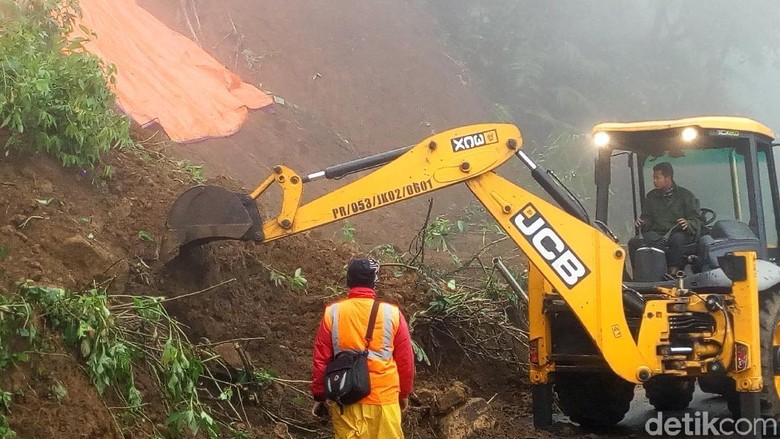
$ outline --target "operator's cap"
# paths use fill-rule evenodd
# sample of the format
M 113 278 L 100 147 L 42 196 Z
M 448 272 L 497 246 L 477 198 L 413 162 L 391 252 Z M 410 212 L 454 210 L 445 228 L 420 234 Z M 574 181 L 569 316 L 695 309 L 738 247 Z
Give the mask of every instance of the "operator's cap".
M 351 261 L 347 270 L 347 285 L 349 288 L 358 287 L 374 288 L 376 283 L 378 280 L 378 274 L 380 266 L 377 260 L 365 258 L 358 258 Z

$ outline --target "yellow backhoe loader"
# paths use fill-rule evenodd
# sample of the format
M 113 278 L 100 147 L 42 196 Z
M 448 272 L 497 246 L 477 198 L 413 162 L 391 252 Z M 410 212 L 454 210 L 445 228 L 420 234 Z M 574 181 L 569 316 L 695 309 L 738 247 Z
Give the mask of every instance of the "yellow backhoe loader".
M 610 426 L 620 421 L 628 410 L 636 384 L 644 384 L 660 407 L 678 407 L 689 402 L 693 380 L 712 376 L 734 402 L 733 409 L 745 416 L 760 417 L 759 396 L 766 400 L 772 415 L 780 414 L 773 367 L 780 343 L 777 327 L 780 304 L 776 291 L 780 270 L 769 261 L 764 217 L 768 204 L 777 212 L 779 199 L 771 150 L 772 132 L 760 125 L 739 119 L 721 118 L 650 124 L 602 125 L 594 131 L 601 144 L 596 165 L 597 197 L 596 217 L 592 219 L 576 198 L 555 177 L 523 153 L 521 133 L 510 124 L 485 124 L 465 126 L 434 135 L 417 144 L 330 167 L 304 176 L 280 164 L 251 194 L 234 193 L 216 186 L 197 186 L 184 193 L 173 205 L 167 224 L 174 246 L 191 246 L 222 238 L 269 242 L 463 182 L 529 259 L 530 378 L 533 385 L 535 425 L 551 424 L 554 393 L 563 412 L 583 426 Z M 725 165 L 748 183 L 740 197 L 750 198 L 747 228 L 738 228 L 745 235 L 750 229 L 755 237 L 732 236 L 715 222 L 701 262 L 674 281 L 648 279 L 626 269 L 626 251 L 608 225 L 608 194 L 630 187 L 643 192 L 647 176 L 644 167 L 663 154 L 675 157 L 712 150 L 734 159 Z M 511 158 L 518 157 L 554 202 L 549 202 L 498 175 L 494 170 Z M 301 206 L 302 187 L 321 178 L 334 178 L 371 169 L 371 173 Z M 280 214 L 262 222 L 256 199 L 275 183 L 283 192 Z M 620 190 L 611 184 L 611 170 L 621 155 L 629 157 L 633 178 Z M 690 127 L 699 137 L 686 143 L 677 140 Z M 727 172 L 711 183 L 713 189 L 726 181 Z M 764 189 L 772 194 L 766 201 L 761 196 Z

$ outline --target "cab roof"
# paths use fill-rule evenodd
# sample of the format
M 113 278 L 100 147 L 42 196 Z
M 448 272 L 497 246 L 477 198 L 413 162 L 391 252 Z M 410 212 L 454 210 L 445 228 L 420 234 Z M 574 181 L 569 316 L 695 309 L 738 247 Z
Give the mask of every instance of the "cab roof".
M 692 126 L 704 129 L 715 129 L 745 131 L 760 134 L 773 139 L 775 138 L 774 132 L 766 126 L 749 118 L 728 116 L 708 116 L 706 117 L 696 117 L 673 120 L 641 121 L 637 122 L 615 123 L 602 123 L 593 127 L 592 133 L 601 132 L 611 132 L 634 133 L 665 130 L 688 127 Z

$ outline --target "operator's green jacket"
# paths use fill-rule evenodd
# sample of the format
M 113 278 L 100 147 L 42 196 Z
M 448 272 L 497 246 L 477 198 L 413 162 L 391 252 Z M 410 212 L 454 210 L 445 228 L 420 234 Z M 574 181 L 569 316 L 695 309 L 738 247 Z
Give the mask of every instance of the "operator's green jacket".
M 670 192 L 666 193 L 659 189 L 652 189 L 647 195 L 640 218 L 644 221 L 642 231 L 647 239 L 654 240 L 664 236 L 670 229 L 676 225 L 679 218 L 685 218 L 689 224 L 689 228 L 685 231 L 697 240 L 700 236 L 701 228 L 700 207 L 699 200 L 688 190 L 675 184 Z

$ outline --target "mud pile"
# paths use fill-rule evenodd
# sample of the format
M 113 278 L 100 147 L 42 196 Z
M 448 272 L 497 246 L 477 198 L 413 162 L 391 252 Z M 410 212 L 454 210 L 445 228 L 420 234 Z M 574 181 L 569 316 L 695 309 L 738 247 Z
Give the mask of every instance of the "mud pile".
M 275 437 L 281 430 L 294 437 L 316 437 L 327 434 L 327 426 L 310 417 L 306 382 L 309 378 L 313 335 L 325 304 L 344 294 L 345 263 L 363 251 L 357 245 L 324 239 L 316 231 L 262 245 L 236 242 L 216 242 L 167 263 L 157 258 L 159 240 L 171 201 L 193 183 L 189 171 L 153 149 L 112 151 L 105 160 L 111 171 L 110 177 L 76 169 L 64 169 L 46 156 L 4 158 L 0 165 L 0 244 L 3 256 L 0 274 L 3 295 L 15 291 L 14 283 L 29 278 L 41 284 L 82 290 L 96 284 L 108 285 L 110 295 L 190 296 L 170 302 L 166 309 L 183 324 L 192 343 L 238 344 L 251 360 L 252 366 L 295 384 L 267 386 L 256 402 L 245 407 L 255 437 Z M 432 365 L 418 364 L 417 394 L 405 422 L 409 437 L 453 437 L 453 430 L 464 431 L 459 416 L 475 416 L 482 428 L 478 437 L 513 435 L 517 429 L 530 430 L 524 373 L 487 364 L 472 363 L 456 350 L 442 345 L 428 347 Z M 85 372 L 80 354 L 51 333 L 46 344 L 55 354 L 32 354 L 30 361 L 8 369 L 0 381 L 0 388 L 14 392 L 8 417 L 12 428 L 22 437 L 144 437 L 141 432 L 122 431 L 110 395 L 98 395 Z M 386 300 L 399 304 L 407 317 L 428 305 L 430 297 L 414 272 L 397 267 L 388 270 L 378 291 Z M 297 269 L 306 280 L 305 290 L 272 281 L 271 271 L 292 277 Z M 164 424 L 164 410 L 152 408 L 149 423 Z M 462 395 L 451 396 L 452 380 L 464 381 Z M 217 183 L 240 190 L 237 183 L 222 177 Z M 152 406 L 162 404 L 146 395 L 144 402 Z

